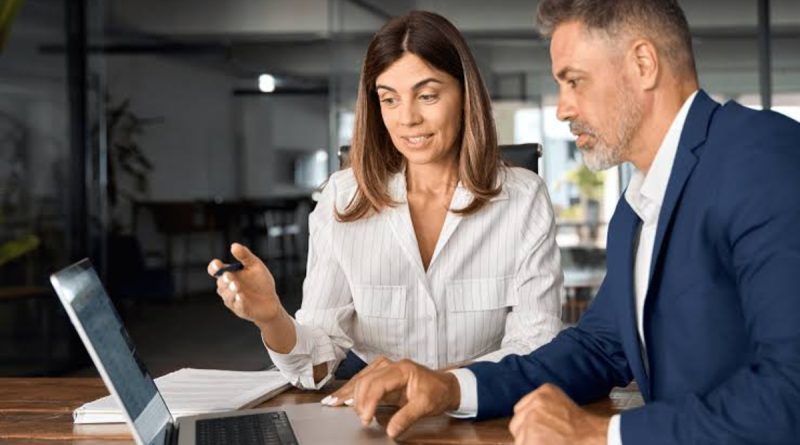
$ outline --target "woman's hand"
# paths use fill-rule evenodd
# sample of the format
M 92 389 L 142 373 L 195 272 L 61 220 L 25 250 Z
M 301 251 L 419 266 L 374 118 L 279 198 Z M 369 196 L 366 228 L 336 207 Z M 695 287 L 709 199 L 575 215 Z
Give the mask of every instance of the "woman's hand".
M 217 293 L 229 309 L 240 318 L 253 322 L 263 331 L 272 322 L 280 317 L 285 312 L 276 293 L 275 281 L 273 276 L 263 262 L 246 247 L 235 242 L 231 247 L 231 253 L 244 267 L 240 272 L 225 272 L 221 277 L 217 278 Z M 225 264 L 215 258 L 209 264 L 207 270 L 212 277 Z
M 350 379 L 346 384 L 330 395 L 324 398 L 321 402 L 323 405 L 336 407 L 345 405 L 352 406 L 353 402 L 353 396 L 355 388 L 359 381 L 365 377 L 371 375 L 376 371 L 386 366 L 397 363 L 383 356 L 380 356 Z M 471 361 L 465 361 L 460 363 L 451 365 L 439 371 L 446 371 L 465 366 L 471 363 Z M 389 404 L 393 404 L 385 400 L 383 401 Z
M 395 362 L 383 356 L 379 356 L 363 369 L 355 375 L 344 385 L 332 394 L 324 398 L 321 403 L 328 406 L 341 406 L 346 405 L 351 406 L 353 397 L 354 390 L 358 381 L 371 373 Z

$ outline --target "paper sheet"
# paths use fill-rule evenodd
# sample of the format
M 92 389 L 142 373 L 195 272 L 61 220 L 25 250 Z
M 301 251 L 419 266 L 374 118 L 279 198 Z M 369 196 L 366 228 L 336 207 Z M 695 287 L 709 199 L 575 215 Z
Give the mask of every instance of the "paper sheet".
M 174 418 L 205 413 L 222 412 L 252 407 L 276 395 L 289 387 L 288 381 L 277 371 L 233 371 L 185 368 L 155 379 L 155 382 L 171 413 Z M 85 404 L 73 411 L 74 423 L 121 423 L 125 421 L 120 409 L 112 396 L 107 396 Z

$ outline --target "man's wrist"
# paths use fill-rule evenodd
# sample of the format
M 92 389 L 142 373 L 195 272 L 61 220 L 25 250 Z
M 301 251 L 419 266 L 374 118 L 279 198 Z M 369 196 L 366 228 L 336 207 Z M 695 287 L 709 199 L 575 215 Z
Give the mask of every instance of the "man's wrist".
M 590 436 L 594 439 L 590 442 L 593 444 L 602 445 L 606 445 L 608 442 L 608 433 L 611 417 L 607 416 L 603 416 L 591 415 L 589 423 L 596 433 Z
M 445 411 L 455 411 L 459 409 L 461 400 L 461 389 L 457 378 L 452 372 L 441 372 L 440 374 L 444 377 L 447 388 L 447 395 L 446 400 L 449 400 Z

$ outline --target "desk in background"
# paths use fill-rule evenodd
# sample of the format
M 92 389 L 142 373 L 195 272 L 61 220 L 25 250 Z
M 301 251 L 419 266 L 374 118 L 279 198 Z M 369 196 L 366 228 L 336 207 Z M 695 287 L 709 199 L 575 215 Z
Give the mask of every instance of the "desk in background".
M 310 194 L 259 199 L 250 199 L 223 201 L 135 201 L 132 213 L 132 231 L 135 237 L 140 237 L 141 219 L 147 216 L 151 219 L 155 230 L 164 240 L 163 256 L 165 269 L 176 275 L 179 293 L 184 294 L 188 291 L 188 274 L 190 270 L 204 271 L 209 259 L 213 257 L 225 257 L 232 241 L 244 242 L 261 258 L 300 261 L 304 255 L 305 240 L 298 240 L 304 233 L 305 222 L 314 204 Z M 207 247 L 200 258 L 193 257 L 190 247 L 197 244 L 197 238 L 207 241 Z M 175 241 L 182 243 L 181 251 L 176 256 Z
M 126 424 L 76 425 L 72 424 L 72 411 L 84 403 L 108 394 L 100 378 L 0 378 L 0 442 L 17 444 L 44 443 L 55 445 L 70 443 L 87 445 L 112 442 L 116 444 L 134 443 Z M 454 419 L 444 416 L 422 419 L 403 437 L 405 443 L 421 444 L 428 443 L 444 444 L 457 443 L 486 444 L 513 443 L 512 437 L 508 431 L 509 418 L 476 422 Z M 624 389 L 616 389 L 609 398 L 586 406 L 591 412 L 608 415 L 643 404 L 637 387 L 633 385 Z M 342 382 L 335 382 L 320 391 L 312 392 L 292 389 L 258 406 L 269 407 L 317 402 L 340 386 Z M 380 424 L 385 425 L 393 410 L 381 409 L 377 416 Z

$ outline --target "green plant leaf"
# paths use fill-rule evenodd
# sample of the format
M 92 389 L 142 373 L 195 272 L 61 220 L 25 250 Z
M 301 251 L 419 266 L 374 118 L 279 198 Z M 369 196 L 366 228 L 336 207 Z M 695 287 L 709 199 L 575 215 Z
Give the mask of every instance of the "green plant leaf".
M 0 51 L 4 47 L 10 32 L 11 25 L 17 13 L 24 1 L 25 0 L 4 0 L 0 5 Z
M 27 254 L 33 251 L 39 247 L 40 243 L 39 237 L 34 234 L 27 234 L 16 239 L 0 244 L 0 267 L 7 263 L 8 263 L 17 258 Z

